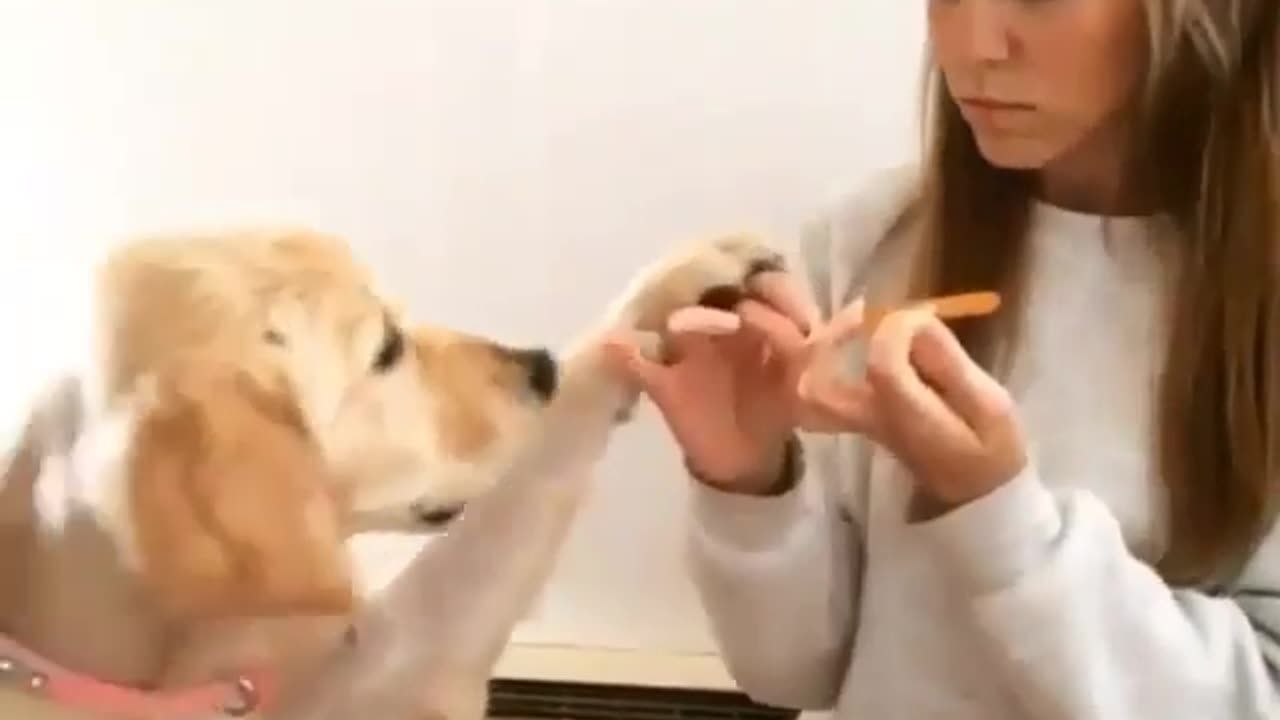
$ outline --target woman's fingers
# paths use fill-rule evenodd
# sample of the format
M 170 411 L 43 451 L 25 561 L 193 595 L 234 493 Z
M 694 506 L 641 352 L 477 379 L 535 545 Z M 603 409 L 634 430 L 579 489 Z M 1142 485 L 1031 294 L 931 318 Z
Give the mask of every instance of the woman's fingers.
M 800 330 L 806 336 L 820 321 L 821 315 L 810 294 L 803 289 L 790 273 L 779 271 L 768 271 L 754 275 L 748 282 L 748 288 L 752 296 L 791 320 Z
M 679 309 L 669 317 L 667 323 L 667 330 L 674 334 L 684 334 L 697 333 L 707 335 L 730 335 L 741 329 L 741 318 L 733 312 L 701 306 L 693 306 Z
M 864 298 L 860 297 L 836 313 L 816 337 L 817 342 L 834 351 L 842 344 L 860 333 L 864 325 L 866 304 Z
M 861 328 L 864 304 L 860 298 L 833 316 L 830 322 L 820 328 L 810 336 L 806 350 L 805 367 L 804 373 L 813 387 L 826 388 L 840 382 L 839 377 L 843 356 L 840 351 L 843 344 Z
M 921 402 L 929 389 L 921 381 L 910 365 L 910 353 L 916 334 L 933 319 L 927 308 L 914 308 L 893 313 L 884 319 L 870 339 L 866 355 L 865 372 L 868 383 L 879 391 L 896 398 Z
M 803 350 L 806 337 L 820 322 L 820 313 L 809 294 L 803 290 L 790 274 L 782 271 L 764 271 L 748 279 L 748 296 L 737 304 L 732 312 L 712 308 L 694 307 L 678 310 L 668 321 L 669 330 L 723 337 L 725 346 L 750 347 L 761 342 L 772 350 L 771 355 L 794 356 Z
M 868 386 L 845 383 L 838 378 L 838 345 L 857 332 L 861 322 L 862 304 L 860 300 L 838 314 L 827 325 L 817 325 L 817 309 L 812 310 L 813 323 L 807 332 L 789 315 L 783 313 L 771 304 L 757 299 L 747 299 L 737 306 L 743 322 L 743 335 L 753 335 L 770 348 L 781 361 L 777 366 L 785 369 L 793 383 L 799 424 L 807 430 L 817 432 L 847 432 L 872 433 L 876 424 Z
M 720 367 L 730 373 L 730 363 L 744 361 L 741 354 L 752 351 L 740 341 L 741 332 L 723 336 L 694 332 L 669 333 L 659 338 L 656 334 L 616 332 L 605 338 L 604 349 L 608 362 L 632 380 L 665 411 L 682 402 L 688 402 L 688 391 L 691 385 L 703 384 L 698 378 L 714 377 Z M 761 348 L 757 342 L 753 348 L 757 351 Z
M 896 433 L 923 441 L 933 442 L 944 439 L 959 440 L 973 437 L 972 431 L 936 392 L 925 383 L 912 363 L 912 350 L 917 337 L 932 323 L 938 322 L 928 306 L 893 312 L 882 320 L 869 343 L 865 372 L 868 385 L 875 394 L 879 411 L 894 422 Z
M 1005 389 L 970 357 L 953 333 L 942 323 L 936 319 L 922 329 L 915 341 L 911 357 L 921 376 L 937 389 L 952 409 L 980 436 L 984 436 L 998 425 L 1006 423 L 1012 410 L 1012 401 Z
M 821 376 L 808 371 L 801 375 L 797 388 L 797 395 L 800 405 L 800 425 L 806 430 L 813 432 L 853 432 L 875 438 L 879 431 L 873 395 L 867 384 L 846 382 L 834 376 Z
M 613 367 L 639 385 L 647 393 L 654 395 L 664 394 L 666 387 L 669 383 L 670 369 L 662 364 L 652 360 L 642 351 L 637 338 L 628 334 L 619 332 L 610 334 L 604 342 L 603 349 L 607 360 Z
M 773 350 L 775 354 L 784 359 L 798 358 L 807 351 L 806 333 L 792 318 L 780 312 L 770 305 L 755 299 L 747 299 L 738 304 L 737 311 L 742 320 L 743 333 L 763 342 Z

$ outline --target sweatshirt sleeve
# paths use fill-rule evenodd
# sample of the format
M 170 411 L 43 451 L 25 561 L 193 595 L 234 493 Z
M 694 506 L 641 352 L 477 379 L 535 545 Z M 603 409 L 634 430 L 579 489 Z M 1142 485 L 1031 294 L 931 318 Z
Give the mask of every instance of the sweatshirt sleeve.
M 1164 720 L 1259 720 L 1280 718 L 1280 526 L 1260 544 L 1236 582 L 1219 593 L 1168 586 L 1151 568 L 1130 554 L 1114 517 L 1099 499 L 1082 489 L 1050 491 L 1031 466 L 1012 481 L 987 496 L 918 527 L 966 588 L 975 620 L 994 651 L 993 659 L 1019 692 L 1028 718 L 1039 720 L 1127 720 L 1140 717 Z
M 761 497 L 729 493 L 692 481 L 692 523 L 688 547 L 692 575 L 722 657 L 738 685 L 757 701 L 779 706 L 806 709 L 828 709 L 834 704 L 851 658 L 861 565 L 861 500 L 866 485 L 861 440 L 848 436 L 801 436 L 799 446 L 792 445 L 791 481 L 780 495 Z M 859 281 L 853 279 L 892 223 L 913 177 L 904 170 L 876 177 L 872 185 L 820 214 L 802 235 L 797 260 L 823 314 L 843 305 Z
M 853 586 L 861 563 L 857 525 L 823 486 L 827 472 L 813 468 L 814 462 L 838 462 L 838 449 L 822 446 L 826 439 L 806 440 L 801 454 L 809 456 L 809 469 L 780 496 L 760 497 L 727 493 L 693 481 L 693 520 L 689 548 L 693 577 L 722 657 L 738 685 L 755 700 L 777 706 L 805 709 L 827 709 L 833 705 L 850 658 L 857 598 Z

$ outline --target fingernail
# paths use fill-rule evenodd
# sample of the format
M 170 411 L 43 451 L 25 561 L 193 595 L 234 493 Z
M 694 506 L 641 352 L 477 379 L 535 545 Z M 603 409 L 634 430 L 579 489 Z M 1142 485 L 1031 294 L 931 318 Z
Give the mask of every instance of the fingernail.
M 813 399 L 813 394 L 811 372 L 806 370 L 800 376 L 797 382 L 796 391 L 797 395 L 801 400 L 810 401 Z

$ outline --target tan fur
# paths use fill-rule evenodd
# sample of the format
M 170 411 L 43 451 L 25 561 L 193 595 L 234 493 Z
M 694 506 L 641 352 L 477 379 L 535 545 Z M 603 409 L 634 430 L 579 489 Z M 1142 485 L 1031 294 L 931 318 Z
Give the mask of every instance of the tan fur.
M 441 391 L 438 401 L 442 444 L 448 452 L 460 458 L 474 457 L 493 442 L 500 430 L 488 407 L 494 400 L 490 389 L 494 380 L 492 367 L 494 348 L 481 340 L 458 337 L 427 329 L 419 329 L 415 337 L 416 345 L 425 349 L 418 369 L 424 382 L 437 381 Z M 501 370 L 500 385 L 524 382 L 515 368 L 509 366 Z
M 293 692 L 279 717 L 314 717 L 321 697 L 331 709 L 361 697 L 391 709 L 391 720 L 424 711 L 456 719 L 482 713 L 484 682 L 506 638 L 548 573 L 582 495 L 581 480 L 544 486 L 520 480 L 578 468 L 583 476 L 602 452 L 611 426 L 637 394 L 604 364 L 600 344 L 608 330 L 661 330 L 667 315 L 718 286 L 742 287 L 749 272 L 775 256 L 749 237 L 704 244 L 643 272 L 594 329 L 559 359 L 559 382 L 553 398 L 534 392 L 529 356 L 500 344 L 440 327 L 409 327 L 340 239 L 307 231 L 248 231 L 144 238 L 120 246 L 102 262 L 92 304 L 94 352 L 72 364 L 80 371 L 54 379 L 5 448 L 0 499 L 0 629 L 63 665 L 119 683 L 148 687 L 205 682 L 255 666 L 270 666 Z M 390 593 L 369 599 L 355 583 L 346 539 L 364 529 L 427 531 L 421 516 L 472 501 L 475 506 L 449 535 L 432 543 Z M 352 621 L 362 630 L 362 652 L 394 643 L 388 629 L 421 614 L 452 628 L 430 643 L 433 662 L 423 666 L 416 643 L 351 668 L 329 658 Z M 436 631 L 409 626 L 396 634 L 410 641 Z M 341 702 L 313 691 L 319 684 L 343 692 Z M 363 677 L 376 664 L 380 681 Z M 414 687 L 437 688 L 426 699 Z
M 164 611 L 176 618 L 197 618 L 221 615 L 340 614 L 353 609 L 351 569 L 345 552 L 341 512 L 326 481 L 326 469 L 293 406 L 253 385 L 246 376 L 213 370 L 207 376 L 188 376 L 159 389 L 153 409 L 140 420 L 125 470 L 131 481 L 130 505 L 143 577 Z

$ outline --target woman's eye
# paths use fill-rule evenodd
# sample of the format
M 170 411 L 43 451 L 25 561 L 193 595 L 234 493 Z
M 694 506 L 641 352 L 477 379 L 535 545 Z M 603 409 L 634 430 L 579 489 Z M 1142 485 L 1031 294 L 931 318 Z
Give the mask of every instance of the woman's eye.
M 377 373 L 385 373 L 394 367 L 403 356 L 405 348 L 405 341 L 403 333 L 394 326 L 388 325 L 383 343 L 374 359 L 372 366 L 373 371 Z

